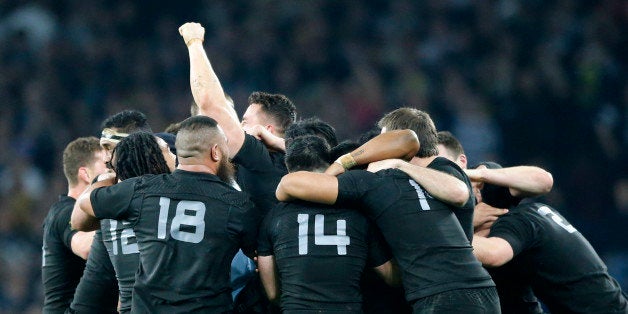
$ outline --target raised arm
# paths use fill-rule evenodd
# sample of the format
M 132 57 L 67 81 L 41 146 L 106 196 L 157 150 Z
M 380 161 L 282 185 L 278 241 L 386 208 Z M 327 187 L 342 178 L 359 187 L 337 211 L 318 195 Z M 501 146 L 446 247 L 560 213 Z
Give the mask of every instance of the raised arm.
M 514 255 L 513 249 L 507 241 L 498 237 L 490 237 L 488 238 L 474 235 L 472 244 L 473 248 L 473 252 L 477 259 L 486 267 L 498 267 L 506 263 L 512 259 Z
M 535 166 L 518 166 L 495 169 L 489 169 L 482 165 L 475 169 L 467 169 L 465 170 L 470 179 L 477 182 L 484 182 L 509 188 L 511 195 L 517 197 L 523 197 L 536 196 L 548 193 L 552 189 L 553 183 L 553 179 L 552 174 L 543 169 Z
M 370 140 L 352 152 L 342 156 L 325 171 L 326 174 L 337 175 L 354 166 L 359 165 L 365 165 L 375 161 L 393 158 L 400 158 L 409 160 L 416 155 L 420 147 L 419 141 L 414 131 L 410 130 L 393 130 L 379 135 Z
M 276 191 L 276 196 L 279 201 L 288 201 L 296 199 L 325 204 L 334 204 L 338 196 L 338 181 L 336 177 L 331 175 L 304 171 L 300 171 L 286 174 L 281 180 Z
M 372 172 L 376 172 L 383 169 L 390 168 L 397 168 L 409 175 L 415 181 L 434 197 L 444 202 L 457 207 L 461 207 L 465 205 L 471 194 L 470 190 L 464 182 L 450 174 L 433 169 L 411 164 L 402 160 L 396 159 L 391 159 L 373 163 L 369 166 L 368 170 Z
M 244 132 L 242 129 L 236 113 L 225 96 L 223 89 L 217 76 L 214 71 L 203 47 L 204 33 L 204 29 L 199 23 L 186 23 L 179 28 L 179 33 L 183 38 L 188 49 L 190 61 L 190 84 L 193 97 L 198 107 L 200 115 L 208 116 L 216 120 L 223 130 L 229 140 L 228 142 L 231 158 L 238 152 L 244 141 Z

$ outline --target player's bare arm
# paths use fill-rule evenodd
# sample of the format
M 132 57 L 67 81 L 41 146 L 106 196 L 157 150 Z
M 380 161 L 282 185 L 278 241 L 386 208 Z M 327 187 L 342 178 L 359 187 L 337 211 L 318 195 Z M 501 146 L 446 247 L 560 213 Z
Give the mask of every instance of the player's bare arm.
M 111 173 L 107 173 L 99 176 L 99 181 L 92 184 L 86 188 L 78 198 L 73 209 L 71 217 L 71 225 L 73 229 L 81 231 L 91 231 L 96 230 L 100 227 L 100 223 L 98 219 L 96 219 L 91 202 L 90 197 L 92 191 L 98 188 L 113 185 L 115 181 L 115 174 Z
M 482 165 L 475 169 L 465 169 L 466 173 L 472 181 L 483 182 L 506 187 L 509 187 L 511 195 L 517 197 L 525 197 L 536 196 L 548 193 L 553 188 L 553 177 L 549 172 L 539 167 L 533 166 L 520 166 L 508 167 L 497 169 L 489 169 Z
M 245 129 L 245 131 L 249 134 L 255 137 L 261 141 L 269 150 L 286 152 L 285 139 L 277 136 L 270 132 L 268 129 L 261 125 L 258 124 Z
M 420 147 L 419 141 L 414 131 L 410 130 L 393 130 L 379 135 L 370 140 L 352 152 L 341 157 L 328 168 L 325 172 L 326 174 L 335 175 L 341 174 L 346 170 L 356 165 L 364 165 L 376 161 L 393 158 L 401 158 L 405 160 L 409 160 L 416 155 Z
M 459 179 L 449 174 L 433 169 L 416 165 L 397 159 L 375 162 L 369 165 L 368 171 L 375 172 L 383 169 L 392 168 L 396 168 L 406 173 L 434 197 L 444 202 L 457 207 L 462 207 L 468 200 L 471 194 L 466 184 Z
M 276 303 L 280 300 L 280 294 L 278 274 L 274 256 L 270 255 L 271 256 L 258 256 L 257 260 L 260 277 L 266 294 L 269 300 L 270 301 Z
M 472 244 L 474 249 L 473 252 L 477 259 L 486 267 L 498 267 L 506 263 L 512 259 L 514 255 L 513 249 L 507 241 L 498 237 L 490 237 L 488 238 L 474 235 Z
M 336 202 L 338 194 L 338 181 L 336 177 L 328 174 L 302 171 L 286 174 L 281 180 L 276 191 L 276 196 L 279 201 L 288 201 L 296 199 L 330 205 Z
M 95 231 L 85 232 L 79 231 L 74 234 L 71 239 L 71 249 L 74 254 L 86 260 L 89 254 L 92 242 L 94 237 Z
M 193 97 L 199 108 L 199 114 L 211 117 L 217 121 L 227 136 L 231 157 L 235 156 L 241 147 L 244 141 L 244 132 L 241 127 L 237 116 L 225 96 L 223 89 L 217 76 L 214 71 L 203 47 L 204 33 L 204 28 L 198 23 L 186 23 L 179 28 L 179 32 L 188 48 L 190 63 L 190 84 Z

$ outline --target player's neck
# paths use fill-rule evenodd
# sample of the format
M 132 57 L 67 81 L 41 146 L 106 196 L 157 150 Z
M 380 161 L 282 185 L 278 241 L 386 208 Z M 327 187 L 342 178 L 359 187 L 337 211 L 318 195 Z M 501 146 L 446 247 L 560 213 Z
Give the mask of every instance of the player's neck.
M 75 199 L 79 199 L 78 198 L 87 187 L 89 185 L 80 183 L 74 186 L 70 186 L 68 189 L 67 196 L 71 197 Z
M 180 165 L 176 168 L 185 171 L 194 172 L 205 173 L 214 174 L 214 176 L 217 172 L 216 166 L 212 167 L 208 165 L 186 165 L 178 164 Z
M 427 167 L 437 156 L 425 157 L 418 157 L 414 156 L 410 162 L 411 164 L 423 167 Z

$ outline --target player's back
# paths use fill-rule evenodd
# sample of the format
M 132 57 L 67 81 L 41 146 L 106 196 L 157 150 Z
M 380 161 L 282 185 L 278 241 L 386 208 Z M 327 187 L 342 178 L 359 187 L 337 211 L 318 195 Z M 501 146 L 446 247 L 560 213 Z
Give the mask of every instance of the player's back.
M 267 216 L 262 226 L 259 250 L 271 250 L 277 264 L 281 285 L 281 308 L 285 312 L 304 310 L 362 312 L 362 299 L 360 291 L 360 280 L 370 254 L 372 267 L 381 265 L 390 259 L 390 255 L 374 253 L 379 252 L 378 242 L 371 238 L 375 233 L 367 219 L 355 210 L 328 206 L 304 202 L 278 203 Z
M 141 177 L 134 184 L 134 191 L 130 207 L 138 211 L 129 218 L 137 238 L 140 254 L 140 263 L 133 292 L 133 310 L 167 311 L 176 309 L 176 311 L 219 311 L 228 310 L 232 302 L 230 293 L 229 272 L 231 261 L 239 248 L 250 254 L 254 248 L 258 217 L 251 202 L 245 194 L 236 190 L 222 181 L 214 175 L 177 170 L 173 174 Z
M 503 237 L 503 228 L 510 228 L 521 234 L 528 235 L 513 248 L 516 254 L 511 262 L 520 274 L 519 278 L 527 278 L 535 293 L 548 308 L 552 312 L 603 313 L 628 313 L 628 305 L 617 282 L 608 274 L 606 266 L 583 235 L 553 208 L 541 203 L 526 203 L 511 209 L 510 214 L 498 220 L 492 228 L 491 235 Z

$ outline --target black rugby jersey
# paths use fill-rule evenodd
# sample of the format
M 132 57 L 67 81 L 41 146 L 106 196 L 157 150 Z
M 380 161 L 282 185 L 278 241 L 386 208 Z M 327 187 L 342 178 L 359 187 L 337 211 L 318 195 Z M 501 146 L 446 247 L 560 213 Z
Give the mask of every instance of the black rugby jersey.
M 274 255 L 281 284 L 281 307 L 284 312 L 311 310 L 320 312 L 333 311 L 342 311 L 346 313 L 362 312 L 362 298 L 360 290 L 360 281 L 365 267 L 378 267 L 392 258 L 377 230 L 362 214 L 355 210 L 300 201 L 288 203 L 282 202 L 272 209 L 265 219 L 260 230 L 258 252 L 260 256 Z
M 471 245 L 450 206 L 434 198 L 406 174 L 396 169 L 387 169 L 375 173 L 359 170 L 352 170 L 338 176 L 338 195 L 337 204 L 341 206 L 351 206 L 364 210 L 367 216 L 374 221 L 382 233 L 400 267 L 407 300 L 411 301 L 442 292 L 459 289 L 487 287 L 495 286 L 490 277 L 473 254 Z
M 129 179 L 109 187 L 95 189 L 90 196 L 96 217 L 129 221 L 135 233 L 140 253 L 140 261 L 133 293 L 132 312 L 204 311 L 211 312 L 229 311 L 232 306 L 229 272 L 231 261 L 239 248 L 251 256 L 255 250 L 258 221 L 254 206 L 245 193 L 236 190 L 212 174 L 177 170 L 171 174 L 150 175 Z
M 548 308 L 553 313 L 628 313 L 628 303 L 617 282 L 608 273 L 605 265 L 588 241 L 561 215 L 553 208 L 543 203 L 526 203 L 510 209 L 509 213 L 500 217 L 491 228 L 490 237 L 498 237 L 508 241 L 514 252 L 514 258 L 507 264 L 520 280 L 531 286 L 535 294 Z
M 74 254 L 71 248 L 71 239 L 77 231 L 70 228 L 70 218 L 76 199 L 65 195 L 61 195 L 56 203 L 52 205 L 44 221 L 43 227 L 42 266 L 42 278 L 44 290 L 44 300 L 43 313 L 63 313 L 69 306 L 85 266 L 85 261 L 80 257 Z

